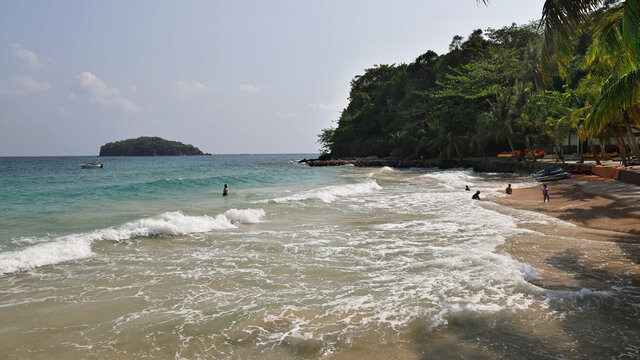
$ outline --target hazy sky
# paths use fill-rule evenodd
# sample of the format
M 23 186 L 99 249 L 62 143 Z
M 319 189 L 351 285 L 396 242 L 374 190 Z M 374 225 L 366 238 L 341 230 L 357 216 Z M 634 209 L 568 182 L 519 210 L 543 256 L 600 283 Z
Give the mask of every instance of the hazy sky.
M 319 130 L 332 126 L 347 103 L 350 79 L 376 64 L 408 63 L 427 50 L 445 53 L 454 35 L 468 36 L 474 29 L 526 23 L 539 18 L 544 0 L 492 0 L 489 7 L 477 5 L 475 0 L 356 0 L 150 1 L 20 1 L 0 0 L 0 156 L 65 155 L 95 155 L 106 142 L 142 136 L 157 136 L 192 144 L 209 153 L 281 153 L 316 152 L 319 146 L 316 142 Z

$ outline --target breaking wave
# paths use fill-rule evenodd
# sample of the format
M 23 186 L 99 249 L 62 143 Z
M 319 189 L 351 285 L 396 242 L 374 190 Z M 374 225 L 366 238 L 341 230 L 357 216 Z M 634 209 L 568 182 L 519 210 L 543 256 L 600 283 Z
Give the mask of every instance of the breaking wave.
M 328 203 L 334 202 L 337 198 L 374 192 L 382 189 L 382 187 L 377 184 L 375 180 L 355 184 L 337 185 L 329 186 L 307 191 L 300 193 L 284 197 L 277 198 L 267 201 L 270 202 L 281 203 L 311 200 L 319 200 Z
M 164 213 L 156 217 L 144 218 L 115 227 L 96 230 L 91 232 L 72 234 L 49 239 L 39 239 L 40 243 L 18 250 L 0 253 L 0 273 L 4 274 L 72 260 L 87 258 L 94 255 L 91 246 L 93 242 L 99 240 L 124 241 L 139 237 L 165 237 L 236 228 L 236 224 L 251 224 L 260 222 L 265 215 L 264 209 L 231 209 L 213 218 L 207 215 L 197 216 L 186 215 L 179 211 Z

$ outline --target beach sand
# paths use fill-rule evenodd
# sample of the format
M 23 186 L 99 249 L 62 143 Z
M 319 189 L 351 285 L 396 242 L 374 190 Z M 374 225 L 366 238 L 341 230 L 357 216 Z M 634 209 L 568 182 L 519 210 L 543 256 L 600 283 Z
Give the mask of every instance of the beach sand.
M 516 259 L 529 264 L 539 271 L 539 276 L 531 282 L 549 289 L 559 289 L 599 291 L 607 291 L 617 284 L 622 283 L 640 287 L 640 187 L 622 182 L 591 176 L 578 175 L 566 180 L 548 183 L 550 198 L 550 202 L 543 203 L 542 184 L 532 187 L 514 189 L 512 195 L 494 198 L 490 200 L 514 209 L 542 213 L 563 221 L 546 223 L 532 222 L 527 228 L 547 235 L 543 239 L 534 241 L 525 237 L 513 238 L 506 242 L 503 249 Z

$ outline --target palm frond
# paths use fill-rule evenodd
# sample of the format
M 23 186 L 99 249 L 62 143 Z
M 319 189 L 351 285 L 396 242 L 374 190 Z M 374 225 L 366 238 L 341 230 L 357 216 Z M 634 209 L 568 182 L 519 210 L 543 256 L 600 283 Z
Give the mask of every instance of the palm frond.
M 593 35 L 591 43 L 586 53 L 586 61 L 584 65 L 587 67 L 593 66 L 596 61 L 601 62 L 603 58 L 611 58 L 615 54 L 619 54 L 623 47 L 620 26 L 624 12 L 624 5 L 618 5 L 603 12 L 595 21 L 596 25 L 590 30 Z
M 541 59 L 543 64 L 543 70 L 548 70 L 554 62 L 563 76 L 571 58 L 575 52 L 575 43 L 583 27 L 589 20 L 589 14 L 600 5 L 603 3 L 603 0 L 546 0 L 543 6 L 542 16 L 540 22 L 540 26 L 543 30 L 543 47 L 541 55 Z
M 608 124 L 625 111 L 638 104 L 640 95 L 640 71 L 631 71 L 621 77 L 616 82 L 608 81 L 603 88 L 602 93 L 600 98 L 594 106 L 594 110 L 587 118 L 588 127 L 592 129 L 594 133 L 599 133 Z
M 640 31 L 639 27 L 640 23 L 639 12 L 639 0 L 625 0 L 624 15 L 622 19 L 622 39 L 624 47 L 626 51 L 629 62 L 633 70 L 637 70 L 640 63 Z

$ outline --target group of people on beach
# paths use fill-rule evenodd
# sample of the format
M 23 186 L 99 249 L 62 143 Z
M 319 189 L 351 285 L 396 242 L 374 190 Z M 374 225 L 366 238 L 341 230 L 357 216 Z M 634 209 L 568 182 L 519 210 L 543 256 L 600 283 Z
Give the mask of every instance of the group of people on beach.
M 549 202 L 550 198 L 549 197 L 548 187 L 545 183 L 542 190 L 543 194 L 543 202 Z M 476 200 L 480 200 L 480 191 L 478 190 L 472 195 L 472 199 Z M 508 195 L 511 195 L 513 191 L 510 183 L 507 187 L 504 192 Z M 227 197 L 228 193 L 228 185 L 224 184 L 223 192 L 222 195 Z M 471 191 L 471 190 L 467 184 L 465 187 L 465 191 Z
M 543 196 L 543 202 L 546 202 L 545 203 L 550 201 L 548 188 L 546 183 L 545 185 L 544 183 L 542 190 Z M 504 192 L 508 195 L 511 195 L 513 192 L 513 190 L 510 183 L 507 187 Z M 472 199 L 476 200 L 480 200 L 480 191 L 476 191 L 472 196 Z M 471 190 L 467 184 L 465 187 L 465 191 L 471 191 Z

